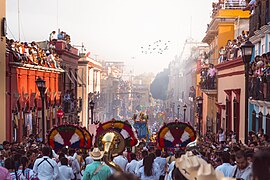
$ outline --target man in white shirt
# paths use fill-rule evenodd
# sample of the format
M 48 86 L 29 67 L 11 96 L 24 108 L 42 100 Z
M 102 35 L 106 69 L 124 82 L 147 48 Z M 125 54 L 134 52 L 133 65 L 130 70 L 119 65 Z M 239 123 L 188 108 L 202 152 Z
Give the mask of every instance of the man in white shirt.
M 80 165 L 77 159 L 72 157 L 75 155 L 73 154 L 75 154 L 75 150 L 73 149 L 69 149 L 69 156 L 67 157 L 71 165 L 71 167 L 75 176 L 75 179 L 81 179 L 80 169 Z
M 33 167 L 33 171 L 36 177 L 37 177 L 42 180 L 55 180 L 58 178 L 59 174 L 59 169 L 56 162 L 49 157 L 51 153 L 51 148 L 49 147 L 43 147 L 42 150 L 43 157 L 41 158 L 36 159 L 36 160 Z
M 160 180 L 164 180 L 166 173 L 167 164 L 166 162 L 166 158 L 162 158 L 161 155 L 161 150 L 159 150 L 157 149 L 155 153 L 156 154 L 156 158 L 155 158 L 154 162 L 158 164 L 160 169 Z
M 218 135 L 218 137 L 219 143 L 224 144 L 226 140 L 226 138 L 225 131 L 222 129 L 220 129 Z
M 225 178 L 226 177 L 230 177 L 233 171 L 233 167 L 234 168 L 230 163 L 230 154 L 227 152 L 223 152 L 222 155 L 222 162 L 223 162 L 220 166 L 216 167 L 216 170 L 218 170 L 222 172 L 223 172 Z
M 236 165 L 234 166 L 231 174 L 230 177 L 234 178 L 238 179 L 237 178 L 245 180 L 250 180 L 252 175 L 252 168 L 250 164 L 248 162 L 244 151 L 238 151 L 236 154 L 235 158 L 236 160 Z
M 121 154 L 113 159 L 113 162 L 120 166 L 124 172 L 125 168 L 126 170 L 126 166 L 128 162 L 128 161 L 123 155 L 123 153 L 121 153 Z
M 138 162 L 136 158 L 136 154 L 135 153 L 131 153 L 130 155 L 131 159 L 131 162 L 127 164 L 126 169 L 126 171 L 132 173 L 132 174 L 136 174 L 136 169 Z
M 59 168 L 59 172 L 62 172 L 60 173 L 59 174 L 59 180 L 70 180 L 75 178 L 72 168 L 68 166 L 68 159 L 66 158 L 62 158 L 61 160 L 61 164 Z

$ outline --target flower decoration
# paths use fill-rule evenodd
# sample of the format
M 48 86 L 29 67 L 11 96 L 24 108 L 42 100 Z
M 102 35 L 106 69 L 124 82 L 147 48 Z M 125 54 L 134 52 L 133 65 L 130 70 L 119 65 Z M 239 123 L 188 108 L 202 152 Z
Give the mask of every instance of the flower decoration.
M 187 144 L 195 140 L 196 138 L 196 134 L 194 129 L 193 128 L 193 127 L 186 123 L 176 121 L 166 124 L 164 124 L 162 128 L 159 130 L 157 139 L 160 147 L 163 148 L 172 148 L 179 147 L 183 149 L 187 146 Z
M 92 144 L 92 138 L 88 131 L 85 129 L 81 128 L 78 126 L 68 124 L 64 124 L 53 128 L 48 135 L 48 140 L 49 144 L 54 150 L 58 150 L 62 148 L 63 147 L 68 146 L 72 148 L 91 148 Z

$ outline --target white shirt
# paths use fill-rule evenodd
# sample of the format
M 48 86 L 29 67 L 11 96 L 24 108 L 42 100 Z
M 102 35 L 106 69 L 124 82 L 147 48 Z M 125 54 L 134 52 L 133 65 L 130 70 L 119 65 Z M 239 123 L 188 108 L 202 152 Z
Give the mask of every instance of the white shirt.
M 76 178 L 79 179 L 81 179 L 80 169 L 80 165 L 77 159 L 75 159 L 71 156 L 68 156 L 69 161 L 71 161 L 71 167 L 74 174 L 76 174 Z
M 160 176 L 160 170 L 157 164 L 155 163 L 153 163 L 152 168 L 152 176 L 146 176 L 144 173 L 144 168 L 143 166 L 139 168 L 138 173 L 137 171 L 137 176 L 142 180 L 159 180 Z
M 223 164 L 218 166 L 217 168 L 216 166 L 216 170 L 220 170 L 219 171 L 223 172 L 225 178 L 226 177 L 231 177 L 232 172 L 233 174 L 233 169 L 234 169 L 232 165 L 228 163 L 223 163 Z
M 61 165 L 59 168 L 59 172 L 61 172 L 59 175 L 59 179 L 57 180 L 70 180 L 75 178 L 74 174 L 71 167 L 69 167 L 65 165 Z
M 137 173 L 139 169 L 143 166 L 143 159 L 142 159 L 138 161 L 136 167 L 135 172 Z
M 225 141 L 225 132 L 221 133 L 218 134 L 219 138 L 219 142 Z
M 236 164 L 233 168 L 232 175 L 231 173 L 230 177 L 237 178 L 241 178 L 245 180 L 249 180 L 252 179 L 251 176 L 252 172 L 252 168 L 251 165 L 248 165 L 245 169 L 241 170 L 239 168 L 238 169 Z M 235 177 L 233 177 L 234 175 L 235 173 Z
M 49 156 L 44 156 L 41 158 L 36 159 L 33 168 L 34 173 L 39 179 L 46 180 L 56 180 L 59 174 L 59 169 L 56 162 L 48 157 Z M 44 159 L 44 158 L 48 158 L 47 159 L 51 164 L 51 165 L 45 160 Z M 50 166 L 52 165 L 53 167 Z
M 122 156 L 124 155 L 120 155 L 116 157 L 113 159 L 113 162 L 120 166 L 124 172 L 125 168 L 126 170 L 126 164 L 127 166 L 128 160 L 127 159 Z
M 94 162 L 93 158 L 91 156 L 87 156 L 89 157 L 86 157 L 85 162 L 86 164 L 84 165 L 92 164 L 90 163 Z
M 126 165 L 126 171 L 131 173 L 134 174 L 136 173 L 136 170 L 138 162 L 137 160 L 132 160 L 131 162 Z
M 169 166 L 169 171 L 172 171 L 174 169 L 175 161 L 171 162 L 171 164 Z
M 166 164 L 166 158 L 158 157 L 156 157 L 154 161 L 154 162 L 158 164 L 160 169 L 160 175 L 161 175 L 165 176 L 166 172 L 165 169 L 166 171 L 166 166 L 167 162 Z

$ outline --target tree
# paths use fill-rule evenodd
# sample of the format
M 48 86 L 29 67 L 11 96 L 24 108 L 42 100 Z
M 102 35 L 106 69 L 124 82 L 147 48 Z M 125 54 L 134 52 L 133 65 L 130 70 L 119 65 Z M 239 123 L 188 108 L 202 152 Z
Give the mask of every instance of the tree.
M 166 100 L 167 98 L 167 91 L 169 79 L 169 71 L 168 69 L 164 69 L 163 72 L 158 73 L 153 81 L 150 86 L 150 91 L 154 99 Z

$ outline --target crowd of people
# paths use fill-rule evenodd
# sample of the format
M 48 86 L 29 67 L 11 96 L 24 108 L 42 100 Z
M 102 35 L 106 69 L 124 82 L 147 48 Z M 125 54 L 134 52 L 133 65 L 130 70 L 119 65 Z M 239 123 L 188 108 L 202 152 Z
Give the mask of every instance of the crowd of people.
M 260 55 L 262 56 L 258 55 L 253 59 L 255 60 L 251 63 L 250 68 L 249 74 L 252 80 L 250 82 L 250 96 L 256 99 L 266 99 L 267 97 L 267 87 L 267 82 L 269 78 L 270 70 L 270 52 Z
M 18 62 L 26 64 L 37 65 L 52 68 L 60 68 L 60 60 L 61 62 L 59 55 L 52 49 L 51 48 L 47 50 L 40 48 L 38 44 L 34 41 L 29 44 L 27 42 L 23 42 L 15 41 L 12 39 L 7 39 L 6 44 L 6 46 L 7 52 L 12 54 L 13 56 L 14 62 Z
M 187 147 L 186 151 L 180 148 L 164 150 L 151 146 L 140 147 L 141 149 L 135 152 L 131 152 L 125 151 L 113 159 L 109 167 L 104 161 L 104 152 L 98 148 L 94 148 L 90 151 L 64 147 L 56 152 L 49 147 L 37 141 L 32 134 L 21 143 L 11 143 L 7 141 L 3 141 L 3 146 L 0 152 L 0 180 L 49 180 L 53 179 L 66 180 L 96 180 L 111 180 L 124 179 L 135 180 L 139 179 L 146 180 L 168 180 L 203 179 L 202 177 L 211 180 L 220 177 L 228 177 L 238 179 L 249 180 L 253 179 L 260 180 L 265 180 L 270 178 L 270 143 L 267 135 L 260 129 L 258 133 L 250 132 L 247 145 L 238 140 L 237 135 L 232 131 L 226 132 L 221 129 L 216 135 L 210 133 L 191 143 Z M 119 166 L 124 171 L 120 172 L 115 170 L 112 164 Z
M 249 32 L 247 31 L 242 31 L 241 35 L 238 36 L 237 39 L 232 40 L 228 40 L 226 45 L 225 47 L 221 47 L 219 51 L 219 55 L 220 55 L 218 63 L 221 63 L 235 59 L 239 57 L 241 57 L 241 53 L 240 48 L 241 44 L 247 40 L 249 36 Z
M 71 47 L 70 42 L 70 37 L 66 32 L 62 31 L 61 30 L 57 36 L 55 31 L 52 31 L 52 33 L 50 33 L 49 40 L 46 48 L 44 49 L 39 47 L 39 44 L 34 41 L 30 43 L 24 42 L 15 41 L 12 39 L 7 39 L 6 44 L 6 48 L 8 53 L 12 54 L 15 62 L 18 62 L 26 64 L 37 65 L 46 67 L 51 68 L 56 68 L 61 69 L 60 65 L 61 61 L 60 57 L 56 52 L 56 46 L 55 46 L 57 41 L 60 40 L 64 41 L 66 45 L 66 50 L 70 50 Z

